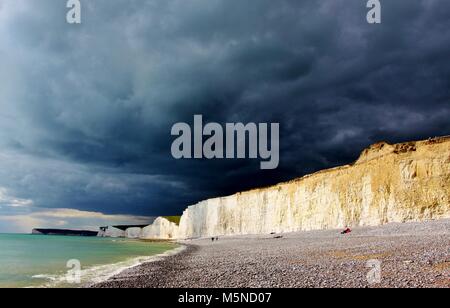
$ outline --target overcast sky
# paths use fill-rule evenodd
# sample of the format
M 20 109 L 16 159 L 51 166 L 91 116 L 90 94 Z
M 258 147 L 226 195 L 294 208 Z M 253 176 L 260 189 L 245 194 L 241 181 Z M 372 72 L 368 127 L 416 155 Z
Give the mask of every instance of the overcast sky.
M 354 161 L 365 146 L 381 140 L 396 142 L 450 134 L 450 2 L 446 0 L 383 0 L 382 25 L 369 25 L 366 21 L 366 0 L 108 0 L 82 1 L 82 25 L 66 24 L 66 0 L 0 0 L 0 232 L 29 232 L 31 227 L 90 228 L 104 224 L 127 223 L 145 223 L 148 216 L 180 214 L 185 207 L 203 199 L 288 180 L 311 172 Z M 274 171 L 259 170 L 259 161 L 237 160 L 174 160 L 171 155 L 171 126 L 178 121 L 192 122 L 193 114 L 203 114 L 205 121 L 224 122 L 280 122 L 280 167 Z

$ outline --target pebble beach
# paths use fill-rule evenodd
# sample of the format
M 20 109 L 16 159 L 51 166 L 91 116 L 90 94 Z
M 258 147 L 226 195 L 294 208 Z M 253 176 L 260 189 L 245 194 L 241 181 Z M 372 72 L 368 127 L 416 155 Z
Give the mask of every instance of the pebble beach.
M 178 242 L 186 247 L 181 253 L 128 269 L 106 281 L 92 286 L 98 288 L 272 288 L 296 288 L 300 287 L 319 288 L 388 288 L 393 287 L 450 288 L 450 219 L 416 223 L 392 224 L 377 227 L 354 228 L 350 234 L 342 235 L 339 230 L 316 231 L 282 234 L 229 237 L 221 237 L 215 242 L 211 238 Z

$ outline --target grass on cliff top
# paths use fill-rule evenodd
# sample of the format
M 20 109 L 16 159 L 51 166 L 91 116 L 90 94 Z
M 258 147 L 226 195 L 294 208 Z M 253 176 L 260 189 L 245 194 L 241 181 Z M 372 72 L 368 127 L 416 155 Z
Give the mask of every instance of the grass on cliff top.
M 181 217 L 182 216 L 164 216 L 162 217 L 177 225 L 179 225 Z

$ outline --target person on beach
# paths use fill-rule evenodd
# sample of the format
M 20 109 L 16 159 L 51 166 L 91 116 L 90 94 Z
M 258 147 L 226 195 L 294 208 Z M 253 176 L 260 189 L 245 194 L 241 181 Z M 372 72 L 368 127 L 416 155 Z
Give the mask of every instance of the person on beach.
M 343 235 L 351 233 L 352 231 L 350 228 L 346 227 L 346 229 L 340 233 Z

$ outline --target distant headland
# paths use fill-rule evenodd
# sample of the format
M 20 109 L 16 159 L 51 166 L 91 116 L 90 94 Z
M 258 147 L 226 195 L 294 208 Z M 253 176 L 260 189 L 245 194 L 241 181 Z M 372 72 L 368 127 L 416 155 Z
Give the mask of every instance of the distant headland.
M 78 236 L 91 237 L 95 237 L 98 235 L 98 231 L 78 230 L 74 230 L 54 229 L 33 229 L 31 234 L 38 235 L 48 235 L 69 236 Z

